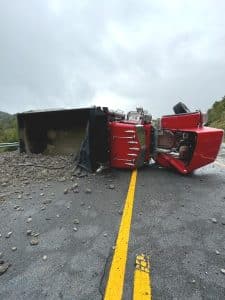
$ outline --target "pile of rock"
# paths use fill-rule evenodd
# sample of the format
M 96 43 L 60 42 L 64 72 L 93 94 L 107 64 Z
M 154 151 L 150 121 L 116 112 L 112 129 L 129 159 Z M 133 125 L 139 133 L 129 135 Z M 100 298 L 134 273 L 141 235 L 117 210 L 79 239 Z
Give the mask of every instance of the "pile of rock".
M 17 151 L 12 152 L 5 152 L 0 154 L 0 186 L 5 187 L 11 185 L 16 185 L 19 183 L 25 185 L 34 182 L 43 182 L 51 180 L 62 181 L 68 179 L 70 179 L 74 172 L 74 155 L 57 155 L 51 156 L 39 154 L 21 154 Z

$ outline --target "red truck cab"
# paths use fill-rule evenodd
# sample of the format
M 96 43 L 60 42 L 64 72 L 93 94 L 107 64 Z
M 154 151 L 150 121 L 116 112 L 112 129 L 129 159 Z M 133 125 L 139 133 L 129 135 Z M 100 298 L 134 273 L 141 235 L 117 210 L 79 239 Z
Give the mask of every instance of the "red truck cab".
M 223 130 L 207 127 L 203 123 L 204 115 L 199 111 L 193 112 L 185 111 L 181 113 L 177 113 L 173 115 L 163 116 L 157 126 L 153 126 L 151 116 L 141 109 L 137 109 L 137 112 L 132 112 L 128 113 L 127 118 L 123 120 L 109 122 L 110 167 L 134 169 L 148 164 L 151 159 L 155 160 L 158 164 L 164 167 L 173 168 L 183 174 L 191 173 L 194 170 L 213 162 L 217 157 L 223 138 Z

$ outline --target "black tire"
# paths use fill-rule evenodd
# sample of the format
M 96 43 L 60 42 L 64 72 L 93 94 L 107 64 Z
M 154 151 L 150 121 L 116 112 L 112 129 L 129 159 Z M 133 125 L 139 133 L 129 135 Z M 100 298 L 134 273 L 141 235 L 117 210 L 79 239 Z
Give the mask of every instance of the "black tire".
M 184 103 L 180 102 L 176 104 L 173 108 L 175 114 L 190 113 L 190 111 Z

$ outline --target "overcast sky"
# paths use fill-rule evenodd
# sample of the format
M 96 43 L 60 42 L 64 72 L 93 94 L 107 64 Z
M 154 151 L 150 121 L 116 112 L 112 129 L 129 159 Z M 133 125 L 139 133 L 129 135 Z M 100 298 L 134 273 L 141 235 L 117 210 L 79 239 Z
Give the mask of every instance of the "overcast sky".
M 172 113 L 172 105 L 181 100 L 193 109 L 207 110 L 215 100 L 219 100 L 225 93 L 225 0 L 208 1 L 204 0 L 193 1 L 171 0 L 164 1 L 136 0 L 88 0 L 0 0 L 0 110 L 13 113 L 33 109 L 60 107 L 84 107 L 94 104 L 127 111 L 141 105 L 155 116 Z

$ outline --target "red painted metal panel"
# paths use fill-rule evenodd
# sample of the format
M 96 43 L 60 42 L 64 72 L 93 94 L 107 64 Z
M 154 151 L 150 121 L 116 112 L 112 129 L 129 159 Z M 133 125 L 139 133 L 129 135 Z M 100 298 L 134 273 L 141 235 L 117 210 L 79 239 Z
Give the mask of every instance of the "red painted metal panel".
M 185 128 L 184 132 L 192 132 L 196 134 L 196 142 L 192 157 L 189 163 L 185 164 L 182 160 L 175 158 L 169 154 L 165 154 L 159 153 L 156 158 L 157 164 L 158 162 L 161 166 L 168 167 L 172 167 L 178 170 L 180 173 L 185 174 L 190 173 L 197 169 L 215 161 L 216 158 L 220 149 L 221 144 L 223 139 L 223 130 L 213 128 L 206 127 L 186 129 Z
M 214 162 L 218 154 L 223 138 L 223 130 L 213 128 L 205 127 L 201 128 L 203 129 L 196 129 L 196 132 L 195 130 L 197 136 L 196 140 L 196 144 L 192 158 L 189 165 L 187 166 L 188 170 L 188 172 L 192 172 L 192 171 L 208 164 Z
M 202 117 L 200 112 L 196 112 L 194 113 L 180 114 L 176 115 L 164 116 L 161 118 L 161 127 L 165 129 L 178 130 L 183 130 L 193 128 L 197 128 L 202 126 Z
M 140 162 L 139 164 L 141 154 L 144 153 L 143 163 L 147 162 L 149 161 L 150 151 L 151 127 L 153 126 L 150 124 L 140 124 L 129 122 L 109 122 L 110 140 L 110 166 L 117 168 L 126 168 L 133 169 L 140 166 Z M 144 145 L 141 145 L 138 135 L 137 130 L 137 126 L 142 127 L 144 131 Z

